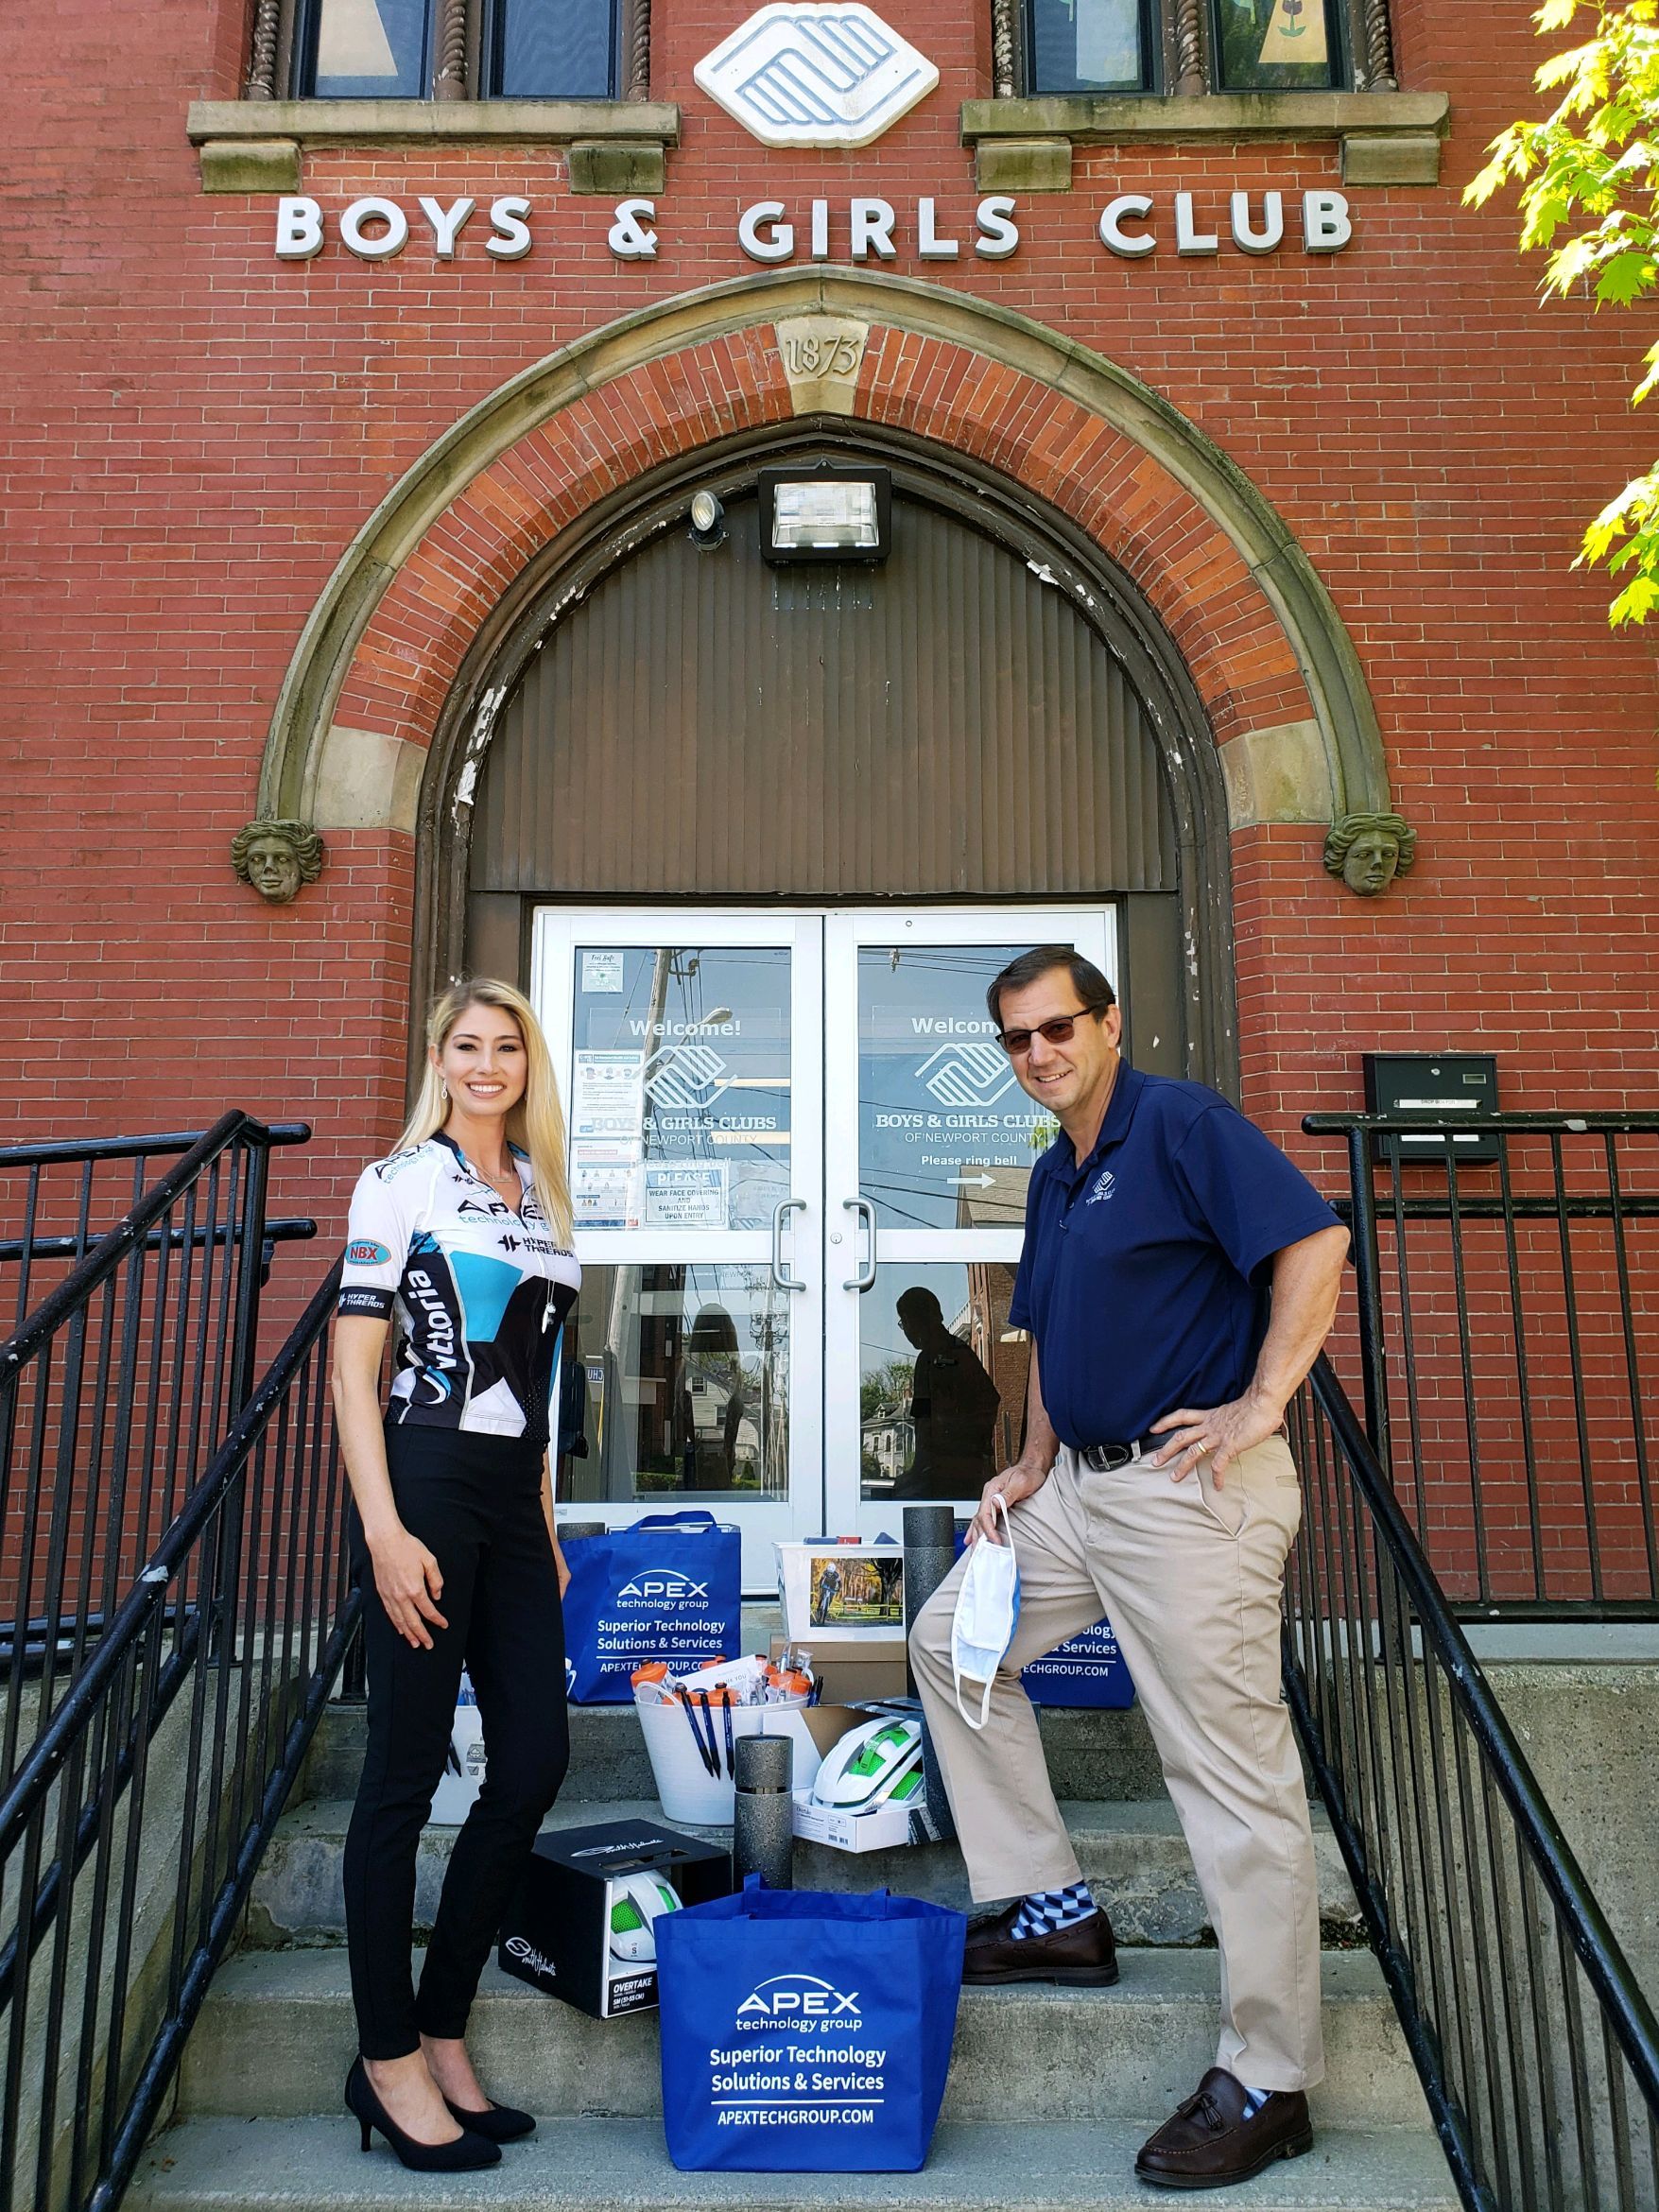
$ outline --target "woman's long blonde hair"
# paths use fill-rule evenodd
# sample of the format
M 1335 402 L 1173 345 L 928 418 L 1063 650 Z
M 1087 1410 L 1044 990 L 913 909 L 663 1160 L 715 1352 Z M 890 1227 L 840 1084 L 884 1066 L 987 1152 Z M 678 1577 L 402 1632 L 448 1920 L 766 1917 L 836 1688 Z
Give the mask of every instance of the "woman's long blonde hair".
M 433 1004 L 426 1025 L 426 1044 L 439 1052 L 466 1008 L 477 1004 L 510 1014 L 517 1023 L 527 1059 L 526 1093 L 506 1116 L 506 1136 L 528 1154 L 538 1199 L 560 1244 L 569 1244 L 572 1232 L 572 1210 L 566 1165 L 566 1128 L 550 1052 L 530 1003 L 517 989 L 494 977 L 458 978 Z M 421 1091 L 398 1142 L 400 1151 L 422 1143 L 442 1129 L 451 1112 L 441 1077 L 428 1053 Z

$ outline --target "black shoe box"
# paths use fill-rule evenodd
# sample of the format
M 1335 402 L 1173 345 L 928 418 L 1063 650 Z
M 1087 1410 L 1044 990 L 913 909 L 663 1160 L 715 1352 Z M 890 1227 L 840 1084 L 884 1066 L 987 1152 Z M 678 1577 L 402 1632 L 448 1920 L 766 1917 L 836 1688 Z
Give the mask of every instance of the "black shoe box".
M 609 2018 L 657 2005 L 656 1961 L 618 1957 L 612 1944 L 612 1908 L 623 1877 L 649 1870 L 665 1876 L 687 1907 L 731 1893 L 733 1886 L 730 1852 L 640 1820 L 545 1832 L 538 1838 L 526 1874 L 503 1924 L 497 1960 L 502 1969 L 543 1992 L 562 1998 L 596 2019 Z

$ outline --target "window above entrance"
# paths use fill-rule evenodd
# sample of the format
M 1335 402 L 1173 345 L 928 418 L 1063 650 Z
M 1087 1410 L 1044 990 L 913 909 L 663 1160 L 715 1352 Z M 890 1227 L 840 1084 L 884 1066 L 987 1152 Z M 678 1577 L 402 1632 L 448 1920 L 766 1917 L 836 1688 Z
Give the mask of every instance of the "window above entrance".
M 401 99 L 491 97 L 615 99 L 632 88 L 635 43 L 642 75 L 648 61 L 646 10 L 638 0 L 277 0 L 272 81 L 300 98 Z
M 1353 23 L 1341 0 L 1205 0 L 1199 9 L 1182 7 L 1181 0 L 1026 0 L 1023 26 L 1023 84 L 1031 93 L 1150 92 L 1177 85 L 1191 78 L 1187 90 L 1288 92 L 1349 90 L 1356 81 L 1356 33 L 1362 83 L 1372 75 L 1362 19 Z
M 294 191 L 305 146 L 356 141 L 492 142 L 567 146 L 572 191 L 609 194 L 660 191 L 665 177 L 665 150 L 679 136 L 679 108 L 649 99 L 651 0 L 255 0 L 242 98 L 191 103 L 188 135 L 202 149 L 203 186 L 210 191 Z
M 1344 183 L 1434 183 L 1449 107 L 1443 94 L 1402 94 L 1395 76 L 1390 0 L 992 0 L 994 97 L 963 103 L 962 136 L 976 148 L 977 182 L 982 190 L 1038 191 L 1068 188 L 1072 145 L 1143 140 L 1337 138 L 1341 142 Z
M 1387 0 L 993 0 L 997 17 L 1012 7 L 1021 10 L 1017 26 L 998 22 L 998 95 L 1100 93 L 1295 93 L 1359 89 L 1396 90 Z

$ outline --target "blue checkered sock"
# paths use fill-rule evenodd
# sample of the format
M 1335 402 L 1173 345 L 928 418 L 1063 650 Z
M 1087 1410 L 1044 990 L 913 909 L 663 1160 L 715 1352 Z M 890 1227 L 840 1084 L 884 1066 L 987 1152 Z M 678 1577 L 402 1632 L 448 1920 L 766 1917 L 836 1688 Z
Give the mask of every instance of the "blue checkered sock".
M 1253 2118 L 1263 2107 L 1272 2093 L 1268 2090 L 1253 2088 L 1246 2085 L 1246 2100 L 1242 2117 L 1247 2119 Z
M 1011 1930 L 1011 1937 L 1016 1940 L 1050 1934 L 1094 1915 L 1097 1910 L 1086 1881 L 1080 1880 L 1065 1888 L 1028 1894 Z

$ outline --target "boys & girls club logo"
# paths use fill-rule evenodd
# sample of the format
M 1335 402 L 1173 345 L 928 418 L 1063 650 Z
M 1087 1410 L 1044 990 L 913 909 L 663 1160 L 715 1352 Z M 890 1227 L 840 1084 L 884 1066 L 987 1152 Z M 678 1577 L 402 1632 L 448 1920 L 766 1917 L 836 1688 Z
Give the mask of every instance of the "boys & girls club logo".
M 999 1046 L 972 1042 L 957 1042 L 940 1047 L 917 1067 L 916 1077 L 941 1104 L 952 1107 L 990 1106 L 1002 1097 L 1016 1080 L 1006 1054 Z
M 940 79 L 937 67 L 859 0 L 838 6 L 804 0 L 775 0 L 753 14 L 693 68 L 696 84 L 763 144 L 772 146 L 855 147 L 870 144 L 932 91 Z
M 359 1239 L 349 1243 L 346 1255 L 349 1263 L 360 1266 L 374 1266 L 386 1264 L 391 1256 L 387 1247 L 373 1239 Z
M 616 1591 L 617 1602 L 648 1605 L 676 1604 L 706 1604 L 710 1602 L 708 1582 L 698 1581 L 677 1570 L 648 1569 L 636 1574 Z
M 692 1113 L 710 1106 L 727 1088 L 728 1065 L 713 1048 L 700 1043 L 682 1041 L 659 1050 L 646 1064 L 643 1085 L 656 1104 L 667 1109 Z
M 761 1983 L 736 2009 L 736 2026 L 741 2029 L 790 2029 L 800 2031 L 829 2025 L 856 2030 L 862 2023 L 857 1993 L 842 1993 L 821 1979 L 799 1976 L 772 1977 Z

